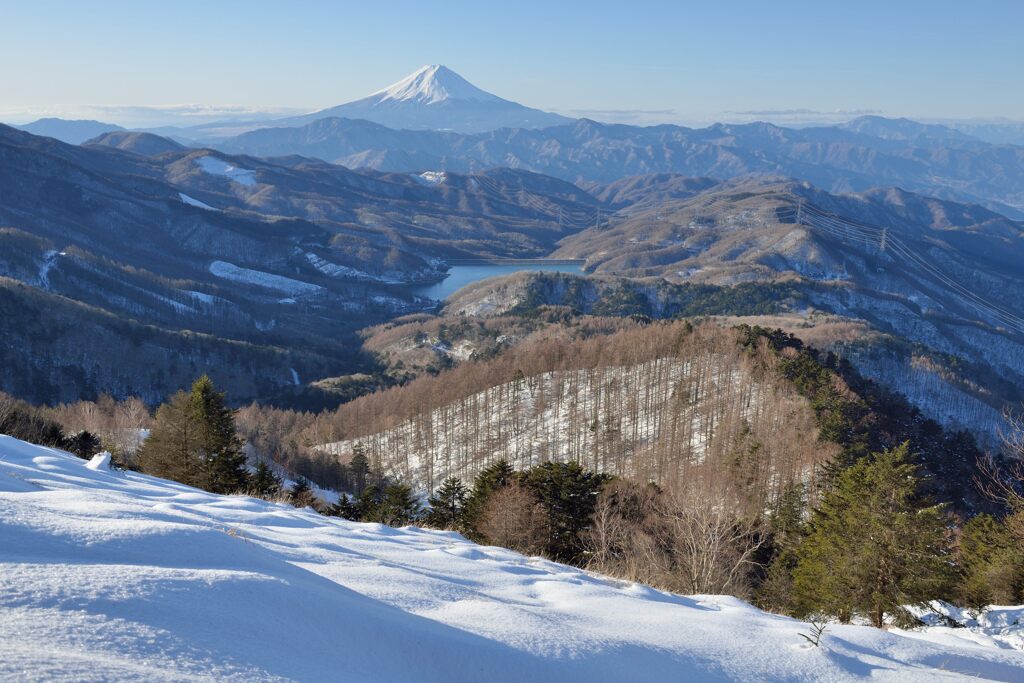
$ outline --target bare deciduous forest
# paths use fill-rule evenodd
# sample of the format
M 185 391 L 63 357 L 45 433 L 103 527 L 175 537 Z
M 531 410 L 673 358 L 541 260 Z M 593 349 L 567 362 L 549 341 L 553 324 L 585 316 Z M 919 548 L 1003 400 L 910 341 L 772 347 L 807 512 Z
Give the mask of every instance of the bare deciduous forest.
M 787 484 L 813 480 L 816 469 L 834 454 L 835 447 L 820 442 L 813 412 L 804 398 L 772 368 L 778 357 L 766 348 L 750 354 L 740 346 L 738 332 L 709 324 L 695 329 L 687 323 L 655 325 L 577 341 L 550 340 L 517 347 L 486 363 L 466 363 L 439 378 L 423 377 L 407 385 L 357 399 L 325 418 L 332 432 L 345 438 L 322 447 L 346 461 L 357 442 L 385 474 L 431 491 L 448 475 L 468 480 L 489 463 L 504 459 L 520 470 L 548 460 L 576 463 L 590 470 L 668 486 L 692 479 L 702 470 L 729 471 L 754 509 L 770 507 Z

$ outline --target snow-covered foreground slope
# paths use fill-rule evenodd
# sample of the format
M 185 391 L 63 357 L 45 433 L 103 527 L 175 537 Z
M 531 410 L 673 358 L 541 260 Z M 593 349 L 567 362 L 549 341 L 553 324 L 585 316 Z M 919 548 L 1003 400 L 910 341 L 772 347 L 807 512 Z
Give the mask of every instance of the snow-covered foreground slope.
M 217 496 L 146 476 L 94 468 L 68 454 L 0 437 L 0 680 L 239 680 L 451 681 L 886 680 L 950 680 L 971 677 L 1008 681 L 1024 679 L 1024 652 L 945 638 L 941 644 L 864 627 L 831 627 L 821 648 L 807 646 L 798 634 L 808 627 L 794 620 L 763 613 L 733 598 L 716 596 L 679 597 L 496 548 L 477 546 L 449 533 L 351 523 L 249 498 Z

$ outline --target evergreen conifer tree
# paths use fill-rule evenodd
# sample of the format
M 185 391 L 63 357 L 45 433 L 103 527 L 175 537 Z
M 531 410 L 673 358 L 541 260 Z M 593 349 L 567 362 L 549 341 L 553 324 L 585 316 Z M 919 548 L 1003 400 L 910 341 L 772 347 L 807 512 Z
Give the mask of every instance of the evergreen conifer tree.
M 84 459 L 89 459 L 103 449 L 99 438 L 87 430 L 82 430 L 73 434 L 66 436 L 64 440 L 64 449 Z
M 379 521 L 378 510 L 383 501 L 385 484 L 381 481 L 367 485 L 355 500 L 355 506 L 358 514 L 357 519 L 360 521 Z
M 499 460 L 483 468 L 476 476 L 472 491 L 467 498 L 463 517 L 467 530 L 472 535 L 476 534 L 475 528 L 486 505 L 489 496 L 494 492 L 512 483 L 516 478 L 516 473 L 508 462 L 504 460 Z
M 196 427 L 193 418 L 189 394 L 179 391 L 158 408 L 148 437 L 139 449 L 138 457 L 140 470 L 148 474 L 180 482 L 192 486 L 201 486 L 201 464 L 198 457 Z
M 1016 604 L 1024 595 L 1024 549 L 1018 546 L 1004 522 L 986 514 L 974 516 L 963 528 L 959 543 L 959 559 L 962 575 L 958 591 L 963 602 L 975 608 L 991 604 Z
M 367 487 L 370 464 L 365 452 L 365 448 L 361 443 L 357 442 L 353 447 L 353 454 L 349 463 L 349 467 L 352 477 L 353 489 L 356 496 L 360 496 Z
M 534 494 L 546 513 L 547 538 L 545 552 L 551 557 L 560 561 L 573 562 L 578 560 L 584 546 L 583 533 L 589 526 L 598 495 L 609 478 L 605 475 L 588 471 L 576 463 L 546 462 L 531 468 L 523 478 L 523 482 Z
M 210 378 L 203 374 L 193 385 L 190 393 L 178 392 L 157 410 L 153 426 L 149 436 L 140 449 L 138 457 L 140 469 L 147 473 L 219 493 L 231 493 L 246 489 L 248 478 L 241 441 L 236 432 L 233 412 L 226 406 L 224 394 L 216 391 Z
M 436 528 L 457 530 L 462 528 L 463 516 L 468 493 L 461 480 L 457 477 L 448 477 L 442 484 L 435 494 L 427 500 L 430 508 L 424 519 L 426 525 Z
M 800 482 L 786 488 L 768 519 L 769 544 L 767 542 L 768 556 L 765 562 L 767 569 L 764 579 L 757 592 L 758 604 L 766 609 L 774 611 L 783 611 L 791 607 L 793 594 L 793 573 L 797 564 L 797 549 L 803 539 L 806 528 L 803 517 L 805 506 L 805 486 Z
M 317 502 L 316 496 L 309 481 L 304 477 L 299 476 L 289 491 L 290 503 L 298 508 L 311 507 L 315 507 Z
M 189 400 L 190 416 L 194 424 L 194 437 L 203 474 L 202 488 L 219 493 L 232 493 L 244 489 L 247 482 L 246 459 L 242 449 L 242 442 L 237 433 L 234 420 L 234 412 L 226 406 L 224 394 L 216 391 L 210 378 L 204 374 L 193 383 Z
M 352 521 L 358 521 L 360 518 L 360 512 L 358 504 L 345 493 L 340 493 L 338 501 L 329 507 L 327 511 L 328 515 L 340 517 Z
M 282 483 L 269 466 L 262 458 L 258 461 L 256 469 L 251 478 L 249 489 L 255 496 L 267 499 L 275 497 L 280 491 Z
M 420 505 L 409 486 L 395 483 L 384 487 L 382 498 L 372 513 L 364 519 L 396 527 L 405 526 L 414 522 L 418 519 L 420 512 Z
M 946 515 L 942 505 L 931 505 L 919 496 L 920 479 L 908 453 L 908 444 L 861 459 L 839 475 L 811 519 L 809 535 L 799 546 L 794 574 L 794 594 L 797 612 L 803 614 L 818 612 L 836 615 L 847 622 L 856 614 L 868 617 L 875 626 L 882 626 L 885 613 L 899 614 L 902 605 L 913 604 L 942 595 L 949 581 L 949 551 L 946 536 Z

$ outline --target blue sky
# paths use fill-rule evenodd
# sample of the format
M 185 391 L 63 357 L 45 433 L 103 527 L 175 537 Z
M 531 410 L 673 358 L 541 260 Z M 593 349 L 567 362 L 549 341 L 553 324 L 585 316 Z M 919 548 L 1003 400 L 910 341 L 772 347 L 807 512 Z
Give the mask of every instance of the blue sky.
M 236 111 L 279 107 L 312 110 L 361 97 L 428 63 L 443 63 L 484 89 L 531 106 L 607 120 L 698 123 L 714 120 L 827 118 L 861 110 L 922 118 L 1024 118 L 1024 1 L 768 2 L 557 2 L 442 2 L 271 2 L 267 1 L 77 2 L 0 0 L 1 119 L 14 121 L 43 113 L 84 114 L 130 123 L 133 109 L 107 109 L 111 105 L 211 105 L 215 116 L 228 104 Z

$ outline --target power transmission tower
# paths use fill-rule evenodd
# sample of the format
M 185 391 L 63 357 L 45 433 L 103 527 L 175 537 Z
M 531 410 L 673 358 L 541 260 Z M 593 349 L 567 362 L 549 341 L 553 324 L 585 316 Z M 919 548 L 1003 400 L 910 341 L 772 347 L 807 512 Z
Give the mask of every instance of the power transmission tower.
M 880 246 L 881 252 L 885 253 L 887 245 L 887 234 L 888 228 L 883 228 L 881 236 Z

